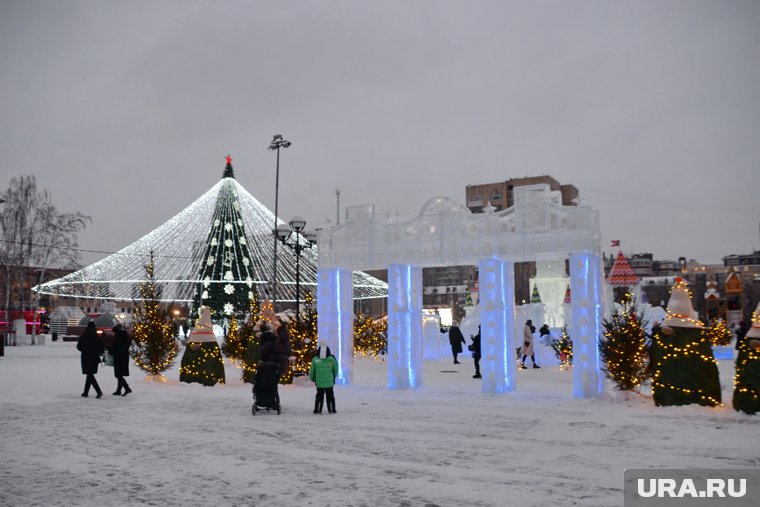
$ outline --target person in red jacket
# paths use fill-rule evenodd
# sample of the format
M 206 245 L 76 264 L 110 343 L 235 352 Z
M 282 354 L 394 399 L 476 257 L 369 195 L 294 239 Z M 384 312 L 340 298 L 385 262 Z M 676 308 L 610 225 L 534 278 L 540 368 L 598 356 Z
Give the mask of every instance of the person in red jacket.
M 314 414 L 322 413 L 323 403 L 326 393 L 327 397 L 328 413 L 336 413 L 334 392 L 333 388 L 338 372 L 338 365 L 337 361 L 330 351 L 329 347 L 325 346 L 321 346 L 317 348 L 317 353 L 312 360 L 310 368 L 309 377 L 311 381 L 315 382 L 317 390 L 315 401 Z

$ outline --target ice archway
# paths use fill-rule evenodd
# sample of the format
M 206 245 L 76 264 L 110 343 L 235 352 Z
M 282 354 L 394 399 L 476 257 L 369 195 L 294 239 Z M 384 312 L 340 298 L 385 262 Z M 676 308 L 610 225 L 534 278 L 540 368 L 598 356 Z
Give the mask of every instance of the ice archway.
M 598 213 L 587 206 L 562 206 L 559 192 L 553 191 L 546 185 L 533 185 L 514 189 L 515 205 L 498 213 L 474 214 L 446 197 L 433 198 L 425 204 L 417 217 L 409 221 L 377 217 L 372 204 L 348 208 L 346 222 L 341 226 L 321 231 L 318 236 L 318 285 L 319 337 L 337 351 L 340 367 L 338 383 L 350 383 L 352 378 L 353 348 L 351 304 L 351 274 L 353 270 L 388 269 L 388 386 L 391 390 L 422 387 L 422 338 L 421 321 L 422 299 L 422 268 L 431 266 L 477 264 L 479 269 L 482 361 L 482 393 L 501 393 L 515 390 L 516 370 L 513 352 L 522 327 L 515 320 L 514 281 L 514 262 L 524 261 L 569 259 L 571 293 L 571 326 L 574 342 L 574 396 L 579 397 L 599 397 L 604 389 L 597 343 L 603 311 L 601 307 L 603 284 Z

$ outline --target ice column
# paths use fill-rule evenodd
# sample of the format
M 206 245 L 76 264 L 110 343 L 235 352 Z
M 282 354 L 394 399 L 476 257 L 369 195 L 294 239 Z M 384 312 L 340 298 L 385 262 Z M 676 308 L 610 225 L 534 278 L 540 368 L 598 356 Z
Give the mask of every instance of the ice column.
M 570 268 L 571 298 L 571 331 L 570 335 L 573 342 L 573 366 L 574 396 L 580 398 L 601 397 L 603 387 L 603 378 L 600 368 L 600 361 L 597 342 L 600 331 L 601 317 L 601 267 L 598 255 L 585 252 L 571 255 L 569 260 Z
M 318 334 L 320 343 L 327 343 L 338 362 L 339 370 L 336 380 L 336 384 L 348 384 L 352 383 L 353 357 L 353 300 L 352 271 L 343 269 L 333 268 L 329 269 L 319 269 L 317 273 L 318 291 L 317 289 Z
M 388 329 L 387 333 L 388 349 L 388 389 L 420 388 L 422 383 L 422 268 L 399 264 L 393 264 L 388 267 Z
M 479 261 L 481 342 L 481 360 L 480 365 L 482 377 L 481 389 L 483 393 L 502 393 L 511 391 L 515 389 L 516 365 L 512 353 L 515 349 L 514 341 L 515 317 L 514 288 L 514 263 L 510 261 L 505 262 L 497 259 L 488 259 Z

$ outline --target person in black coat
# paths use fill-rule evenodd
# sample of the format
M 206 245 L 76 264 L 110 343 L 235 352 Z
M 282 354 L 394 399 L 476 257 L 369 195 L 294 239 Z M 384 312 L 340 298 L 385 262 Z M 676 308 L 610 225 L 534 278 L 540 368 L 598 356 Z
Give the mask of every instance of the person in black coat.
M 475 372 L 472 378 L 482 378 L 479 367 L 479 362 L 481 358 L 481 341 L 480 324 L 478 330 L 478 334 L 472 337 L 472 344 L 467 348 L 471 351 L 474 360 Z
M 269 323 L 262 324 L 262 334 L 260 340 L 259 354 L 262 361 L 278 363 L 279 373 L 281 378 L 286 374 L 288 367 L 288 360 L 290 353 L 290 336 L 285 323 L 282 323 L 275 333 Z
M 740 350 L 740 344 L 745 338 L 747 334 L 751 327 L 745 320 L 741 320 L 735 333 L 736 337 L 735 348 L 736 350 Z
M 91 321 L 87 326 L 81 337 L 78 339 L 77 348 L 81 353 L 81 363 L 82 373 L 86 375 L 86 379 L 84 391 L 80 396 L 87 397 L 91 385 L 95 390 L 99 399 L 103 394 L 99 386 L 95 377 L 104 349 L 101 339 L 97 332 L 95 324 Z
M 449 338 L 453 357 L 454 361 L 454 364 L 460 364 L 458 360 L 458 354 L 462 352 L 462 343 L 466 343 L 463 335 L 460 329 L 457 321 L 452 321 L 451 327 L 449 329 Z
M 118 324 L 112 329 L 114 334 L 113 345 L 110 351 L 113 356 L 114 375 L 117 380 L 117 388 L 113 395 L 118 395 L 125 396 L 132 391 L 124 377 L 129 375 L 129 362 L 130 358 L 129 349 L 132 341 L 128 333 L 124 329 L 122 324 Z M 122 387 L 124 391 L 122 394 Z

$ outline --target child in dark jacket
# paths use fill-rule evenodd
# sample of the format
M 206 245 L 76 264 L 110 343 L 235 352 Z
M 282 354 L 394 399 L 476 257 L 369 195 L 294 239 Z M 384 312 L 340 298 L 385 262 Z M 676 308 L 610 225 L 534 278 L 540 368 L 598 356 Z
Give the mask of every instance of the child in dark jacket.
M 334 393 L 333 387 L 338 373 L 338 365 L 337 361 L 330 351 L 329 347 L 325 346 L 321 346 L 317 348 L 317 353 L 312 360 L 310 368 L 309 377 L 311 381 L 315 382 L 317 390 L 315 401 L 314 414 L 322 413 L 323 403 L 326 393 L 327 397 L 328 413 L 336 413 Z

